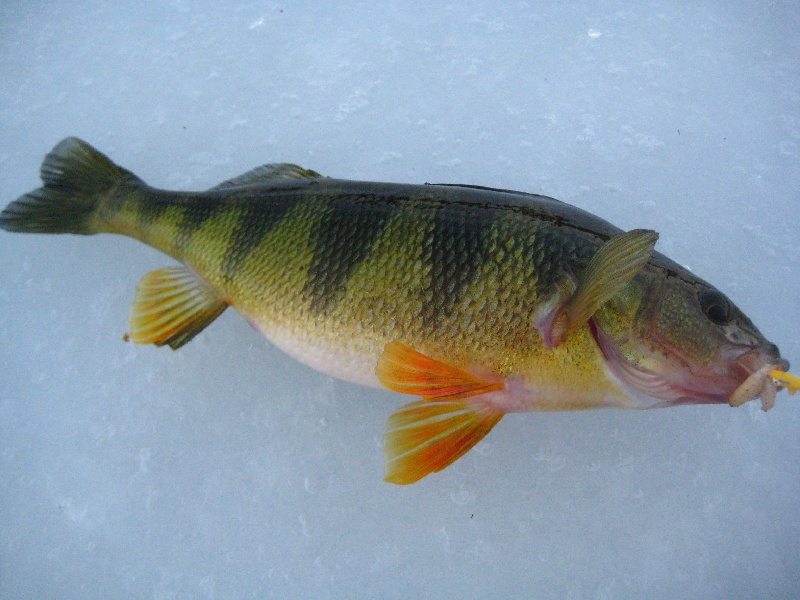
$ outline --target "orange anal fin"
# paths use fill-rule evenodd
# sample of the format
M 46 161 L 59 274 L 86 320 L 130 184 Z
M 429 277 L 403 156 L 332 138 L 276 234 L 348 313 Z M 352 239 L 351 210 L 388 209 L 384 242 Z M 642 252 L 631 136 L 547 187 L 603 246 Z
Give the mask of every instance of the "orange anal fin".
M 421 396 L 428 400 L 450 400 L 461 399 L 503 389 L 504 385 L 502 381 L 488 381 L 472 375 L 460 369 L 429 357 L 416 351 L 402 343 L 397 341 L 387 344 L 376 365 L 376 374 L 380 382 L 391 391 Z
M 776 370 L 770 371 L 770 376 L 774 383 L 779 386 L 787 389 L 790 395 L 791 395 L 800 390 L 800 378 L 787 372 Z
M 131 311 L 129 339 L 136 343 L 143 344 L 168 345 L 173 349 L 177 349 L 189 341 L 222 313 L 227 306 L 226 301 L 221 298 L 212 287 L 183 265 L 161 269 L 148 273 L 141 279 L 137 287 Z
M 423 400 L 404 405 L 388 418 L 384 439 L 385 481 L 403 485 L 413 483 L 433 472 L 441 471 L 462 456 L 483 438 L 503 416 L 504 412 L 474 401 L 443 401 L 431 402 Z

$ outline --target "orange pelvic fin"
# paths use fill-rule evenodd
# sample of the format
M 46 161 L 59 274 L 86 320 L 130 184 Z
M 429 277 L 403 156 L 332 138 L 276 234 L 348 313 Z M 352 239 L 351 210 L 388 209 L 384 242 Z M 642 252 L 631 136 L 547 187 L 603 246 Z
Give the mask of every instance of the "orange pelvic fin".
M 441 471 L 462 456 L 485 436 L 504 415 L 502 411 L 480 401 L 480 395 L 504 389 L 503 381 L 488 381 L 420 353 L 399 342 L 393 342 L 387 345 L 377 364 L 376 373 L 382 384 L 394 391 L 422 396 L 423 400 L 404 405 L 388 418 L 384 439 L 385 481 L 398 484 L 413 483 L 433 472 Z
M 397 484 L 411 484 L 433 472 L 441 471 L 462 456 L 483 438 L 503 416 L 503 412 L 483 404 L 469 401 L 441 401 L 431 402 L 423 400 L 406 404 L 391 415 L 387 422 L 384 441 L 385 481 Z
M 184 266 L 173 266 L 153 271 L 145 275 L 138 284 L 131 312 L 129 338 L 136 343 L 143 344 L 168 345 L 173 349 L 177 349 L 189 341 L 222 313 L 228 305 L 215 291 L 212 287 Z
M 503 389 L 504 385 L 502 381 L 487 381 L 474 376 L 460 369 L 429 357 L 416 351 L 400 342 L 395 341 L 387 344 L 376 365 L 376 374 L 380 382 L 391 391 L 421 396 L 428 400 L 448 400 L 461 399 Z

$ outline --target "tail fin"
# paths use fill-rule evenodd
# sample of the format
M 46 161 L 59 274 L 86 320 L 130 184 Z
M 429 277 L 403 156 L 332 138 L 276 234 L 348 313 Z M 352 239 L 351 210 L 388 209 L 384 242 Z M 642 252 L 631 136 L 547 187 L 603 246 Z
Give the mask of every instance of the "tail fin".
M 22 196 L 7 206 L 0 214 L 0 228 L 10 231 L 30 233 L 70 233 L 87 235 L 94 233 L 92 218 L 101 201 L 110 195 L 125 182 L 142 182 L 135 175 L 116 165 L 104 155 L 82 140 L 73 137 L 62 140 L 45 158 L 41 168 L 42 187 Z

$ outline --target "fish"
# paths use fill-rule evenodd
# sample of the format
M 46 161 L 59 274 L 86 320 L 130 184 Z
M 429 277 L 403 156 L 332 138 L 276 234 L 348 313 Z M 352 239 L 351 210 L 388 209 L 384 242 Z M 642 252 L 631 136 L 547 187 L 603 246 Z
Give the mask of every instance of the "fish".
M 265 164 L 200 193 L 155 189 L 82 140 L 72 137 L 59 142 L 41 163 L 42 186 L 10 203 L 0 214 L 0 229 L 26 233 L 118 234 L 132 237 L 172 257 L 177 263 L 143 275 L 135 290 L 126 340 L 180 349 L 231 306 L 278 348 L 315 370 L 341 380 L 416 397 L 387 417 L 383 443 L 385 481 L 409 485 L 452 464 L 485 437 L 506 413 L 605 408 L 643 409 L 691 404 L 741 404 L 761 397 L 763 410 L 770 409 L 780 388 L 796 391 L 800 383 L 779 351 L 722 292 L 654 249 L 659 234 L 646 228 L 624 231 L 585 210 L 546 196 L 473 185 L 379 183 L 330 178 L 290 163 Z

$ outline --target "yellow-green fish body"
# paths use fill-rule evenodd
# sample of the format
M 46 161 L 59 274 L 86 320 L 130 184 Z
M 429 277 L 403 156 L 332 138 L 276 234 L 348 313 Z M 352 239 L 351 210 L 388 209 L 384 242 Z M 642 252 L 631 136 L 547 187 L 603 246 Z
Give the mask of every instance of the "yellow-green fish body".
M 80 140 L 71 137 L 57 145 L 41 167 L 44 186 L 12 203 L 0 216 L 0 228 L 29 232 L 118 233 L 139 239 L 183 263 L 147 274 L 138 285 L 129 334 L 133 341 L 181 347 L 231 305 L 277 346 L 309 366 L 343 380 L 422 396 L 423 400 L 406 405 L 390 418 L 385 439 L 388 480 L 406 484 L 453 462 L 479 440 L 507 412 L 615 407 L 640 408 L 695 402 L 727 402 L 746 380 L 754 390 L 746 395 L 774 398 L 775 386 L 765 372 L 789 366 L 743 314 L 714 288 L 652 249 L 658 236 L 642 230 L 625 233 L 599 218 L 567 204 L 542 196 L 470 186 L 386 184 L 329 179 L 291 164 L 266 165 L 202 193 L 171 192 L 153 189 Z

